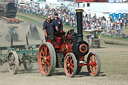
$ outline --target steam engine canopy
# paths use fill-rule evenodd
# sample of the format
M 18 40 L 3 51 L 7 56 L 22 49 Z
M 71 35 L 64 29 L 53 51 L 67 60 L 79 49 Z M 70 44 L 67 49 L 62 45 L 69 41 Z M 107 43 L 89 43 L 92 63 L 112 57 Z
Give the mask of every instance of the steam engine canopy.
M 78 41 L 80 42 L 75 42 L 72 47 L 72 51 L 75 55 L 80 56 L 85 56 L 89 51 L 89 46 L 87 42 L 83 41 Z

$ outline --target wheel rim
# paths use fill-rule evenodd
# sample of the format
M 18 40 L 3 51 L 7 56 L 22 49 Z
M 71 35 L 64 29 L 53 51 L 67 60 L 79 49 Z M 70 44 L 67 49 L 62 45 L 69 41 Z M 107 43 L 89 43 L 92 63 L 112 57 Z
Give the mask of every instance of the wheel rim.
M 54 58 L 55 60 L 54 56 L 55 58 L 54 51 L 52 44 L 51 46 L 50 43 L 46 42 L 47 43 L 44 43 L 40 46 L 38 56 L 38 63 L 40 71 L 43 75 L 49 76 L 52 75 L 53 71 L 54 73 L 55 66 L 54 61 L 55 63 Z
M 18 56 L 16 52 L 10 52 L 8 56 L 8 64 L 9 70 L 11 74 L 17 74 L 19 69 L 19 61 Z
M 101 68 L 100 64 L 101 66 L 100 60 L 97 54 L 95 53 L 90 53 L 87 59 L 87 65 L 88 73 L 89 71 L 90 75 L 94 76 L 93 75 L 95 76 L 98 75 L 100 71 L 100 66 Z
M 76 74 L 77 68 L 77 62 L 75 57 L 73 53 L 68 53 L 65 57 L 64 61 L 64 65 L 65 73 L 68 77 L 72 77 Z
M 44 43 L 41 48 L 43 49 L 40 49 L 39 55 L 40 59 L 39 57 L 40 64 L 40 68 L 43 73 L 43 74 L 47 74 L 49 71 L 51 62 L 50 53 L 48 48 Z
M 51 47 L 53 54 L 54 61 L 53 59 L 54 63 L 53 61 L 53 68 L 51 74 L 51 76 L 54 72 L 56 67 L 56 54 L 54 48 L 52 44 L 47 42 Z

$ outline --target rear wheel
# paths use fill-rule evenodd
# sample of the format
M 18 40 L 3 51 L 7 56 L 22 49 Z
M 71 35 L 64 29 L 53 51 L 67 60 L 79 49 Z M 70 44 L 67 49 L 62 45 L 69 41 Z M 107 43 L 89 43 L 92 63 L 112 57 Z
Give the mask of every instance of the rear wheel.
M 77 61 L 75 55 L 72 53 L 67 53 L 64 59 L 64 67 L 65 73 L 67 76 L 73 78 L 71 77 L 75 77 L 73 76 L 76 74 L 77 70 Z
M 55 65 L 57 63 L 54 62 L 55 58 L 54 60 L 55 55 L 54 57 L 55 53 L 54 55 L 54 50 L 52 46 L 53 45 L 49 45 L 51 44 L 47 42 L 45 43 L 44 43 L 40 46 L 38 54 L 38 63 L 40 71 L 43 75 L 49 76 L 52 75 L 53 71 L 54 73 Z
M 52 72 L 51 74 L 53 74 L 55 70 L 56 66 L 56 55 L 53 45 L 51 43 L 47 42 L 51 47 L 51 48 L 53 52 L 53 57 L 54 59 Z
M 96 53 L 92 53 L 92 52 L 88 55 L 87 60 L 87 67 L 89 74 L 93 76 L 97 76 L 99 74 L 101 67 L 101 62 L 99 57 Z
M 19 59 L 17 53 L 15 51 L 11 51 L 8 56 L 8 68 L 10 73 L 13 74 L 13 75 L 18 73 L 19 67 Z

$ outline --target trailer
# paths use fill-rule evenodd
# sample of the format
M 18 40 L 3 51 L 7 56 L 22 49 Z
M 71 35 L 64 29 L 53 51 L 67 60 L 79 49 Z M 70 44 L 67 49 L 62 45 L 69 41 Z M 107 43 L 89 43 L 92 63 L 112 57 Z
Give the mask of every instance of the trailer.
M 31 70 L 33 66 L 32 62 L 33 64 L 33 62 L 37 62 L 37 59 L 38 49 L 40 45 L 41 44 L 29 44 L 28 41 L 27 36 L 26 39 L 27 44 L 25 45 L 13 45 L 13 40 L 11 40 L 11 45 L 7 47 L 0 47 L 0 65 L 2 65 L 7 62 L 8 64 L 8 68 L 10 73 L 13 74 L 13 75 L 18 73 L 19 67 L 19 65 L 20 67 L 22 63 L 23 64 L 25 69 L 27 70 Z

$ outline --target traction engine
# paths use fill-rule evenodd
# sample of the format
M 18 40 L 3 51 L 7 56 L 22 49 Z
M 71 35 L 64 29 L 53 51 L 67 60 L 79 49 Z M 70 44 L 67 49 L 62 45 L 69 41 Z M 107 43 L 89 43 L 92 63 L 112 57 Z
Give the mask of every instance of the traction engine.
M 101 64 L 99 56 L 95 53 L 91 52 L 89 54 L 89 46 L 87 42 L 83 41 L 83 36 L 82 19 L 82 15 L 83 11 L 82 9 L 78 9 L 76 10 L 77 22 L 77 33 L 72 30 L 72 29 L 70 30 L 66 33 L 63 31 L 55 33 L 55 35 L 53 36 L 49 36 L 47 42 L 43 42 L 42 45 L 40 45 L 38 56 L 38 63 L 40 71 L 42 74 L 48 76 L 53 74 L 56 67 L 57 68 L 63 67 L 66 75 L 69 77 L 73 77 L 81 71 L 82 67 L 86 65 L 88 70 L 89 74 L 95 76 L 99 74 L 101 66 Z M 84 56 L 88 54 L 87 59 L 85 62 Z

